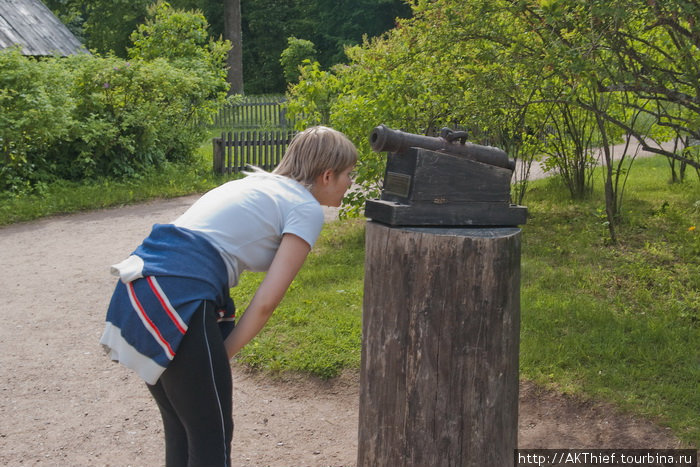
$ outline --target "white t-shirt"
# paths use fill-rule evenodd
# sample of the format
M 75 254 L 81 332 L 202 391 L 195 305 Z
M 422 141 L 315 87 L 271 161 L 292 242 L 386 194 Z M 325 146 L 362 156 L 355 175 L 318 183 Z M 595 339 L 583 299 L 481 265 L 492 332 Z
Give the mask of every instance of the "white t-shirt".
M 244 178 L 226 183 L 208 192 L 192 205 L 184 214 L 174 221 L 174 225 L 201 233 L 219 250 L 227 267 L 230 287 L 237 285 L 239 276 L 244 270 L 257 271 L 267 271 L 279 246 L 283 233 L 292 233 L 303 239 L 312 247 L 317 239 L 324 222 L 323 209 L 310 192 L 301 184 L 287 177 L 264 173 L 255 173 Z

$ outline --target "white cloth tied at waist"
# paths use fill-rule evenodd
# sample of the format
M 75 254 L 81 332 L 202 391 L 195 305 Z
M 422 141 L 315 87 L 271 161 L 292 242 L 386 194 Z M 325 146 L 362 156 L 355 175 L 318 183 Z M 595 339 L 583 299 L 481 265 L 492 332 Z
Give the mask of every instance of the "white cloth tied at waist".
M 142 258 L 136 255 L 131 255 L 126 259 L 110 267 L 110 271 L 113 276 L 118 276 L 122 282 L 126 284 L 143 277 L 144 262 Z

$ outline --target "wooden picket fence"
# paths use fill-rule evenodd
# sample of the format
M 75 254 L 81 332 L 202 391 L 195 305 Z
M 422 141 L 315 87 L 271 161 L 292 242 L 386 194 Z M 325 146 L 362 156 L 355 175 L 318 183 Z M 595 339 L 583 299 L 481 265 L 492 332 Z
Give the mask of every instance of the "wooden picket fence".
M 221 107 L 211 123 L 207 126 L 214 128 L 245 128 L 278 127 L 288 127 L 293 126 L 293 122 L 288 121 L 286 115 L 285 101 L 284 97 L 264 96 L 257 97 L 253 96 L 249 97 L 245 97 L 243 101 L 235 104 L 225 105 Z
M 222 133 L 221 138 L 213 138 L 213 168 L 215 173 L 237 173 L 245 170 L 247 165 L 253 165 L 268 171 L 274 169 L 279 163 L 294 134 L 293 130 L 276 130 L 272 131 L 246 131 Z

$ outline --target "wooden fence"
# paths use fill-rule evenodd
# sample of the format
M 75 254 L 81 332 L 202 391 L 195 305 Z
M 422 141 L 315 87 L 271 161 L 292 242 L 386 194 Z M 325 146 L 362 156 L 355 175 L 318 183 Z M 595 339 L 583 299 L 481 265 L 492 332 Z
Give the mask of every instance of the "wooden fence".
M 221 138 L 213 138 L 213 168 L 215 173 L 237 173 L 245 170 L 246 165 L 252 165 L 269 171 L 278 165 L 286 149 L 294 134 L 292 130 L 277 130 L 273 131 L 248 131 L 223 133 Z
M 243 102 L 222 106 L 219 110 L 213 121 L 209 126 L 215 128 L 249 128 L 272 127 L 284 127 L 293 126 L 293 122 L 287 121 L 285 103 L 284 99 L 258 99 L 247 97 Z

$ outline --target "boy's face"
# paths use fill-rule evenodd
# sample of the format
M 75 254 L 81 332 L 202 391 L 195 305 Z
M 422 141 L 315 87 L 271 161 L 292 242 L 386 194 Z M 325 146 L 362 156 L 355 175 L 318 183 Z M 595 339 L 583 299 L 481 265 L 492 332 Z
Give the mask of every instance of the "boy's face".
M 352 173 L 355 167 L 354 165 L 347 168 L 339 173 L 329 169 L 319 176 L 314 186 L 313 193 L 319 203 L 326 206 L 337 207 L 341 205 L 343 197 L 352 184 Z

